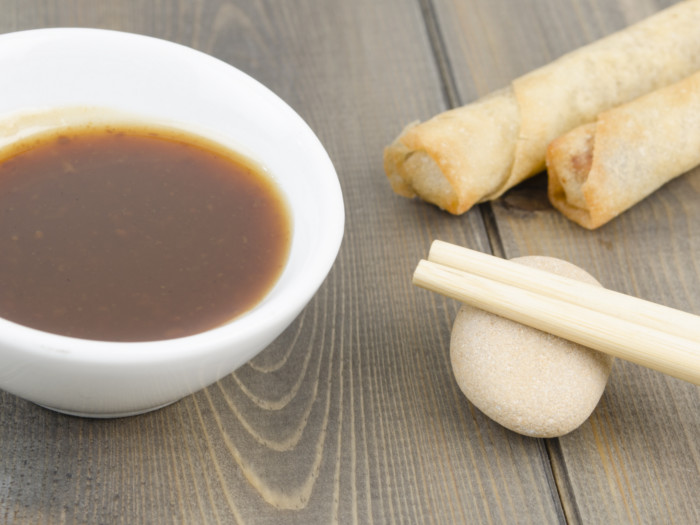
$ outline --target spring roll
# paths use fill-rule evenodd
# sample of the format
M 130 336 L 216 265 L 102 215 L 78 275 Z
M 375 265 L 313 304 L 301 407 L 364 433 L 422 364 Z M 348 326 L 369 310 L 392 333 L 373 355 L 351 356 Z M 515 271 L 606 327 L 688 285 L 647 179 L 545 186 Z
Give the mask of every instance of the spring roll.
M 444 112 L 425 122 L 409 124 L 384 152 L 384 168 L 394 192 L 407 197 L 417 196 L 454 214 L 462 214 L 477 203 L 496 198 L 514 185 L 544 169 L 547 145 L 557 137 L 582 124 L 592 122 L 599 113 L 684 78 L 700 68 L 700 0 L 685 0 L 625 29 L 561 57 L 555 61 L 513 81 L 510 86 L 465 106 Z
M 592 123 L 580 126 L 552 142 L 547 150 L 548 195 L 552 205 L 570 219 L 587 228 L 592 229 L 599 227 L 646 197 L 667 182 L 700 164 L 700 71 L 682 81 L 643 96 L 631 102 L 603 113 Z

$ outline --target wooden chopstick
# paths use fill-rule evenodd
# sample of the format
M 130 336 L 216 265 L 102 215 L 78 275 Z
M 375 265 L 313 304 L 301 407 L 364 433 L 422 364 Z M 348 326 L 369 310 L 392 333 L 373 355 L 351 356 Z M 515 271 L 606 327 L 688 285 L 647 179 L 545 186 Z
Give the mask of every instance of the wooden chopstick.
M 428 261 L 420 261 L 414 273 L 413 284 L 440 293 L 479 308 L 606 353 L 634 362 L 695 384 L 700 384 L 700 317 L 684 312 L 536 269 L 478 252 L 435 240 L 431 248 Z
M 620 318 L 668 332 L 674 335 L 680 334 L 700 341 L 700 317 L 648 301 L 527 266 L 441 241 L 434 241 L 430 249 L 428 260 L 440 264 L 533 291 L 590 308 Z

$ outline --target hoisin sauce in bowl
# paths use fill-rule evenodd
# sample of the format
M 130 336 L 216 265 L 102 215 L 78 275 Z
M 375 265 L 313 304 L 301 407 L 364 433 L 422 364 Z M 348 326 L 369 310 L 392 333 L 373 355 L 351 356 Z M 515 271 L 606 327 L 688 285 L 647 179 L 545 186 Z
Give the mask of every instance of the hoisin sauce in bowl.
M 50 132 L 18 143 L 0 153 L 0 317 L 40 330 L 73 337 L 110 341 L 148 341 L 180 337 L 202 332 L 226 322 L 255 305 L 274 284 L 284 266 L 290 243 L 291 228 L 287 205 L 275 185 L 254 162 L 215 143 L 189 133 L 150 126 L 123 126 L 88 126 Z
M 8 177 L 1 191 L 18 192 L 0 210 L 0 255 L 6 276 L 0 294 L 0 389 L 54 410 L 87 417 L 121 417 L 150 411 L 174 402 L 227 376 L 263 351 L 298 318 L 329 275 L 342 242 L 345 216 L 342 189 L 331 159 L 313 130 L 290 106 L 262 84 L 224 61 L 179 44 L 140 35 L 86 28 L 51 28 L 0 35 L 0 69 L 7 72 L 0 101 L 0 161 L 8 174 L 13 163 L 44 155 L 54 158 L 31 176 Z M 126 151 L 110 161 L 127 167 L 117 175 L 90 163 L 87 151 L 72 159 L 58 152 L 81 149 L 107 151 L 100 143 L 118 138 Z M 250 168 L 263 178 L 233 186 L 229 174 Z M 162 152 L 147 162 L 131 141 Z M 221 162 L 227 175 L 207 171 Z M 236 268 L 239 255 L 248 267 Z M 210 160 L 222 152 L 225 159 Z M 263 216 L 273 210 L 271 221 Z

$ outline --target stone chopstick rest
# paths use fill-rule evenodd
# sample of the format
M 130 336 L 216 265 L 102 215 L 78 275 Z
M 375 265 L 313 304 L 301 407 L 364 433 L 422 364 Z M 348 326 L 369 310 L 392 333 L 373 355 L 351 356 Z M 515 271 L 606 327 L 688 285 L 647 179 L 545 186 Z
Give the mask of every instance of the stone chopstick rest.
M 451 350 L 453 368 L 460 387 L 474 404 L 495 420 L 518 432 L 541 437 L 550 437 L 567 433 L 584 421 L 595 407 L 605 387 L 613 355 L 700 385 L 700 317 L 603 288 L 586 272 L 568 262 L 548 257 L 524 257 L 510 261 L 436 240 L 427 260 L 420 261 L 413 275 L 413 284 L 464 302 L 453 327 Z

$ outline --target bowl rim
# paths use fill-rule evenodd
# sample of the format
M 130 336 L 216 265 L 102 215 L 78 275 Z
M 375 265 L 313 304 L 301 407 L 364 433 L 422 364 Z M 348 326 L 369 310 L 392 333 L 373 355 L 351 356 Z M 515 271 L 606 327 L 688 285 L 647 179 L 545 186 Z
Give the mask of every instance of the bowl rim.
M 234 82 L 238 82 L 255 91 L 293 123 L 298 130 L 299 136 L 309 147 L 308 153 L 326 174 L 323 178 L 325 199 L 333 205 L 326 207 L 330 215 L 324 219 L 323 236 L 317 244 L 312 267 L 304 270 L 304 279 L 296 279 L 283 289 L 277 290 L 278 300 L 262 301 L 252 309 L 227 323 L 204 332 L 179 338 L 139 342 L 121 342 L 81 339 L 42 331 L 0 318 L 0 356 L 8 346 L 20 350 L 35 358 L 49 358 L 65 361 L 109 365 L 169 362 L 184 360 L 215 351 L 225 345 L 235 351 L 233 347 L 268 329 L 272 318 L 286 319 L 295 317 L 313 296 L 326 278 L 336 259 L 343 239 L 345 223 L 344 201 L 338 176 L 329 155 L 312 129 L 287 103 L 263 84 L 234 66 L 213 56 L 181 44 L 150 36 L 108 29 L 69 27 L 40 28 L 0 34 L 0 67 L 3 61 L 2 48 L 10 49 L 17 43 L 45 45 L 58 41 L 80 40 L 83 46 L 88 39 L 93 44 L 98 41 L 111 43 L 124 42 L 156 47 L 164 52 L 188 61 L 196 61 L 200 66 L 226 72 Z M 290 202 L 290 212 L 295 213 Z

